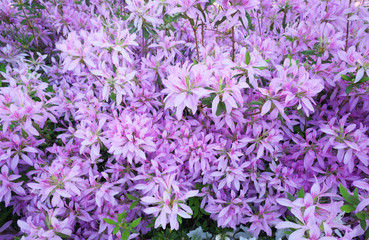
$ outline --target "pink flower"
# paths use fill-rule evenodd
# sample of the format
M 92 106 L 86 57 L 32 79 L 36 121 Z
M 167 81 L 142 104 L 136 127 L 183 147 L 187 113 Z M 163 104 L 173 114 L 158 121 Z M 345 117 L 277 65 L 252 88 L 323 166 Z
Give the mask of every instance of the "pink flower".
M 84 180 L 79 177 L 81 170 L 79 166 L 74 166 L 72 169 L 66 166 L 62 166 L 55 163 L 46 170 L 45 172 L 41 173 L 39 177 L 35 177 L 37 183 L 31 182 L 27 184 L 32 190 L 34 192 L 41 196 L 41 203 L 52 196 L 51 202 L 52 206 L 64 207 L 64 204 L 61 197 L 66 198 L 72 198 L 72 196 L 77 196 L 81 194 L 81 191 L 84 187 Z
M 112 137 L 108 140 L 111 142 L 111 146 L 109 146 L 109 152 L 113 153 L 118 159 L 122 156 L 127 159 L 129 163 L 132 163 L 132 159 L 136 162 L 143 161 L 147 159 L 145 152 L 154 152 L 156 149 L 156 145 L 153 140 L 154 140 L 154 134 L 151 129 L 152 125 L 152 120 L 144 115 L 137 115 L 131 116 L 128 114 L 122 114 L 119 118 L 109 124 L 110 132 L 106 134 Z
M 3 201 L 5 202 L 5 207 L 9 206 L 10 203 L 12 199 L 11 200 L 12 191 L 19 195 L 26 195 L 26 193 L 22 186 L 23 181 L 19 182 L 12 182 L 15 180 L 21 177 L 20 175 L 14 175 L 16 174 L 10 175 L 9 173 L 9 169 L 7 165 L 3 165 L 1 169 L 0 180 L 0 202 Z
M 167 181 L 163 182 L 165 189 L 163 193 L 157 192 L 155 193 L 154 197 L 148 196 L 141 198 L 141 202 L 146 205 L 155 205 L 157 206 L 145 208 L 144 211 L 147 214 L 153 214 L 156 218 L 155 224 L 155 228 L 161 226 L 165 229 L 168 221 L 172 230 L 178 230 L 179 226 L 177 216 L 184 218 L 191 218 L 192 212 L 191 208 L 185 204 L 185 200 L 191 197 L 198 196 L 198 190 L 192 190 L 185 193 L 172 185 L 174 175 L 172 175 L 167 178 Z
M 167 69 L 170 73 L 167 79 L 162 80 L 166 88 L 162 92 L 168 94 L 164 100 L 165 104 L 165 108 L 169 108 L 176 107 L 176 113 L 177 119 L 181 119 L 183 112 L 184 108 L 187 107 L 192 110 L 192 113 L 195 114 L 197 110 L 197 106 L 199 101 L 201 97 L 208 95 L 210 91 L 204 88 L 207 84 L 210 74 L 207 70 L 206 66 L 200 64 L 194 65 L 190 65 L 187 61 L 182 67 L 176 66 Z
M 212 112 L 215 116 L 216 114 L 219 102 L 223 102 L 226 107 L 226 114 L 230 114 L 232 109 L 238 108 L 238 104 L 242 107 L 243 103 L 243 99 L 242 97 L 241 90 L 248 88 L 248 84 L 244 82 L 237 82 L 231 69 L 224 69 L 220 73 L 216 73 L 214 77 L 211 78 L 210 93 L 216 93 L 212 103 Z

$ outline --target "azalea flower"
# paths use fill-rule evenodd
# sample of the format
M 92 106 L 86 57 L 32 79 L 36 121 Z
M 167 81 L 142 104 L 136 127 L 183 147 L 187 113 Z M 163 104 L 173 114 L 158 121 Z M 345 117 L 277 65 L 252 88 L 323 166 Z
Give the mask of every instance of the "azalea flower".
M 190 65 L 187 61 L 182 67 L 176 66 L 167 69 L 171 73 L 168 78 L 163 80 L 163 84 L 167 88 L 163 90 L 163 93 L 168 94 L 164 100 L 165 104 L 165 108 L 169 108 L 176 107 L 176 116 L 178 120 L 182 118 L 184 108 L 187 107 L 192 110 L 192 114 L 196 113 L 199 100 L 211 92 L 204 87 L 208 86 L 207 81 L 210 77 L 210 73 L 209 72 L 204 65 L 199 64 L 195 65 Z
M 153 214 L 156 218 L 155 224 L 155 228 L 161 226 L 164 230 L 169 221 L 171 229 L 179 229 L 179 224 L 177 219 L 177 215 L 183 218 L 191 218 L 192 213 L 193 213 L 191 208 L 185 204 L 185 200 L 191 197 L 198 196 L 198 190 L 191 190 L 184 193 L 183 191 L 179 191 L 178 187 L 175 186 L 173 181 L 174 175 L 172 175 L 165 179 L 168 180 L 163 184 L 165 184 L 165 189 L 162 193 L 158 192 L 153 196 L 146 196 L 141 198 L 141 202 L 146 205 L 155 205 L 155 206 L 144 209 L 145 214 Z

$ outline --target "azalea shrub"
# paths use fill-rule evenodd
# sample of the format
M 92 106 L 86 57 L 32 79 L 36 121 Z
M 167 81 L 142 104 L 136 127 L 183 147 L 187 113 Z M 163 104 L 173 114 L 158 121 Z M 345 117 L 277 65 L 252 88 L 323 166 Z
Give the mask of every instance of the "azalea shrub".
M 170 0 L 0 0 L 0 239 L 247 239 L 236 232 L 243 228 L 254 239 L 324 239 L 369 239 L 369 4 L 367 0 Z M 207 232 L 196 236 L 194 230 Z

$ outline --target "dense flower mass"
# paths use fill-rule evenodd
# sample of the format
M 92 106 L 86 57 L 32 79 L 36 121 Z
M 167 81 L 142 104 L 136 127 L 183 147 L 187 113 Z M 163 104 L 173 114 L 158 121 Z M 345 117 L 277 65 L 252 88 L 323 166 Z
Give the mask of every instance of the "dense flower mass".
M 243 239 L 247 236 L 257 239 L 270 239 L 280 235 L 289 240 L 369 239 L 369 2 L 365 0 L 288 0 L 80 0 L 0 0 L 0 239 L 183 239 L 196 234 L 194 228 L 212 232 L 200 235 L 217 239 Z M 247 229 L 243 236 L 237 229 Z M 219 228 L 215 232 L 211 222 Z

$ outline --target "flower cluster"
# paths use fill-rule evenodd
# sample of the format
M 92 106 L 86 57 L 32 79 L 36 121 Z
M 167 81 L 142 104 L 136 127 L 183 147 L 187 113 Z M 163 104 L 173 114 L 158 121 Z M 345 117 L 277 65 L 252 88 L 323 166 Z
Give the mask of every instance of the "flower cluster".
M 220 228 L 245 228 L 255 238 L 270 238 L 284 231 L 289 239 L 368 239 L 369 177 L 369 20 L 368 1 L 274 0 L 172 0 L 83 1 L 67 0 L 0 0 L 0 213 L 0 239 L 116 239 L 148 239 L 157 231 L 171 234 L 194 219 L 191 231 L 198 227 L 218 238 L 230 229 L 214 233 L 204 222 L 213 222 Z

